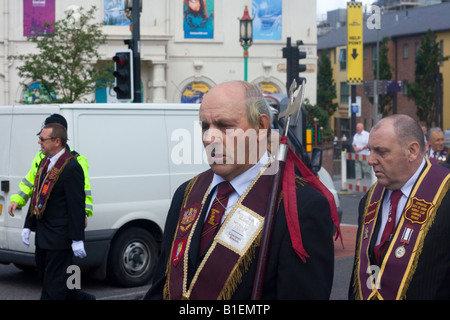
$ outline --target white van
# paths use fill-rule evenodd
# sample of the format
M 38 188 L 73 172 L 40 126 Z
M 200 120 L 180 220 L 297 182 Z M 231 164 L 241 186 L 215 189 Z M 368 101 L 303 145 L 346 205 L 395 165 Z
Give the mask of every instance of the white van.
M 198 123 L 198 105 L 181 104 L 96 104 L 0 106 L 0 263 L 6 264 L 13 263 L 21 269 L 34 267 L 34 232 L 30 237 L 30 245 L 27 249 L 23 244 L 20 236 L 29 204 L 16 212 L 12 218 L 7 211 L 11 194 L 17 193 L 19 184 L 30 169 L 33 158 L 40 149 L 36 138 L 44 119 L 52 113 L 58 113 L 64 116 L 68 123 L 68 145 L 86 157 L 89 163 L 89 173 L 94 206 L 93 216 L 89 218 L 85 236 L 86 259 L 77 259 L 77 264 L 89 269 L 89 273 L 96 278 L 103 279 L 108 275 L 117 283 L 124 286 L 136 286 L 148 283 L 157 259 L 166 217 L 173 193 L 180 184 L 206 169 L 209 165 L 195 154 L 203 149 L 201 141 L 201 129 Z

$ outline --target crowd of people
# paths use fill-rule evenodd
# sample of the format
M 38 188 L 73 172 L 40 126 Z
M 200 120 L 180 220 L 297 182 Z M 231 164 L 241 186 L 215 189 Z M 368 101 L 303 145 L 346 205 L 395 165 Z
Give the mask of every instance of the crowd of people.
M 143 299 L 252 299 L 257 279 L 262 283 L 259 299 L 330 299 L 334 273 L 334 205 L 312 175 L 289 152 L 279 189 L 273 189 L 280 163 L 267 147 L 271 134 L 272 114 L 258 86 L 244 81 L 230 81 L 215 86 L 205 95 L 200 105 L 199 116 L 202 127 L 202 138 L 210 168 L 182 184 L 174 194 L 167 218 L 158 262 L 150 288 Z M 436 128 L 424 131 L 414 118 L 404 115 L 394 115 L 381 119 L 369 132 L 358 122 L 352 144 L 355 152 L 367 156 L 369 161 L 358 163 L 356 177 L 358 181 L 365 175 L 374 175 L 377 180 L 360 201 L 355 256 L 351 280 L 349 284 L 349 299 L 450 299 L 450 259 L 450 196 L 448 192 L 450 181 L 448 150 L 445 146 L 442 129 Z M 84 248 L 84 231 L 88 216 L 92 215 L 92 197 L 90 193 L 87 160 L 67 146 L 67 124 L 61 115 L 53 115 L 46 120 L 38 138 L 41 149 L 18 194 L 11 196 L 10 216 L 30 198 L 31 203 L 22 234 L 23 245 L 29 245 L 30 231 L 35 231 L 36 260 L 43 283 L 41 299 L 96 299 L 90 294 L 66 289 L 66 270 L 75 257 L 84 258 L 87 253 Z M 272 216 L 268 209 L 274 198 L 273 230 L 270 234 L 263 275 L 259 273 L 260 255 L 266 235 L 264 225 Z M 249 130 L 255 133 L 256 142 L 247 138 Z

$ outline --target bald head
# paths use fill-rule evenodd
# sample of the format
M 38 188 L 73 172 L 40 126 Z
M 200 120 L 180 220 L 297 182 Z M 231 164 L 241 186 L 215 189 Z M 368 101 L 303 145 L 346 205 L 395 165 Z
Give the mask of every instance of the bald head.
M 392 128 L 393 131 L 400 144 L 405 145 L 413 141 L 418 143 L 420 148 L 420 153 L 423 155 L 425 152 L 425 144 L 424 135 L 421 127 L 415 120 L 408 116 L 403 114 L 397 114 L 382 119 L 372 128 L 371 132 L 374 132 L 383 128 Z

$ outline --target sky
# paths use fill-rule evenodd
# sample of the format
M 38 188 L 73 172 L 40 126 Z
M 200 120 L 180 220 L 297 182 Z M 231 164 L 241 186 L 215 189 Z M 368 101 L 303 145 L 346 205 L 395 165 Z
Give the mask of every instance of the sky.
M 325 18 L 326 16 L 326 12 L 329 11 L 341 8 L 347 8 L 347 3 L 351 1 L 349 0 L 316 0 L 317 2 L 317 18 L 320 18 L 323 14 Z M 374 0 L 356 0 L 354 1 L 361 2 L 362 2 L 364 6 L 365 4 L 370 5 L 370 3 L 374 2 Z

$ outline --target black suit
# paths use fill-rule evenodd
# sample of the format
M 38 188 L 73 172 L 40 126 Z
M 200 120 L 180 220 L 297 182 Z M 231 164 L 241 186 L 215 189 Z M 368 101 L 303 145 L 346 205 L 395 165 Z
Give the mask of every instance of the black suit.
M 414 273 L 410 284 L 406 293 L 406 299 L 413 300 L 450 299 L 450 201 L 450 193 L 447 192 L 438 210 L 434 221 L 424 240 L 423 249 L 417 264 L 417 268 Z M 361 230 L 361 223 L 368 194 L 361 199 L 359 206 L 359 226 L 356 239 L 359 241 Z M 369 253 L 373 256 L 373 250 L 380 225 L 381 214 L 379 216 L 371 241 L 369 249 Z M 353 288 L 355 266 L 354 266 L 350 283 L 349 296 L 350 299 L 355 299 L 354 286 Z M 376 264 L 373 259 L 371 264 Z
M 35 238 L 36 250 L 36 261 L 40 274 L 43 278 L 43 287 L 41 299 L 66 299 L 66 289 L 67 267 L 72 264 L 73 254 L 71 246 L 73 240 L 77 241 L 84 240 L 85 214 L 84 205 L 85 201 L 84 184 L 84 175 L 81 167 L 75 158 L 72 158 L 63 169 L 51 192 L 47 202 L 46 208 L 41 219 L 36 219 L 36 216 L 28 214 L 25 223 L 24 227 L 36 232 Z
M 330 215 L 329 205 L 325 197 L 308 184 L 304 186 L 297 184 L 297 198 L 299 217 L 303 245 L 309 256 L 304 264 L 293 249 L 286 221 L 284 206 L 282 201 L 276 217 L 263 290 L 262 299 L 328 299 L 331 291 L 334 268 L 334 249 L 332 236 L 333 224 Z M 152 286 L 144 299 L 162 299 L 164 286 L 166 279 L 165 273 L 174 236 L 187 183 L 179 187 L 174 196 L 167 218 L 163 240 L 161 256 L 156 269 Z M 250 299 L 254 280 L 258 250 L 256 250 L 255 257 L 231 298 L 245 300 Z M 191 280 L 196 268 L 200 262 L 196 257 L 199 248 L 194 244 L 199 242 L 199 232 L 193 235 L 189 263 L 189 281 Z M 203 221 L 208 205 L 206 204 L 199 220 Z

